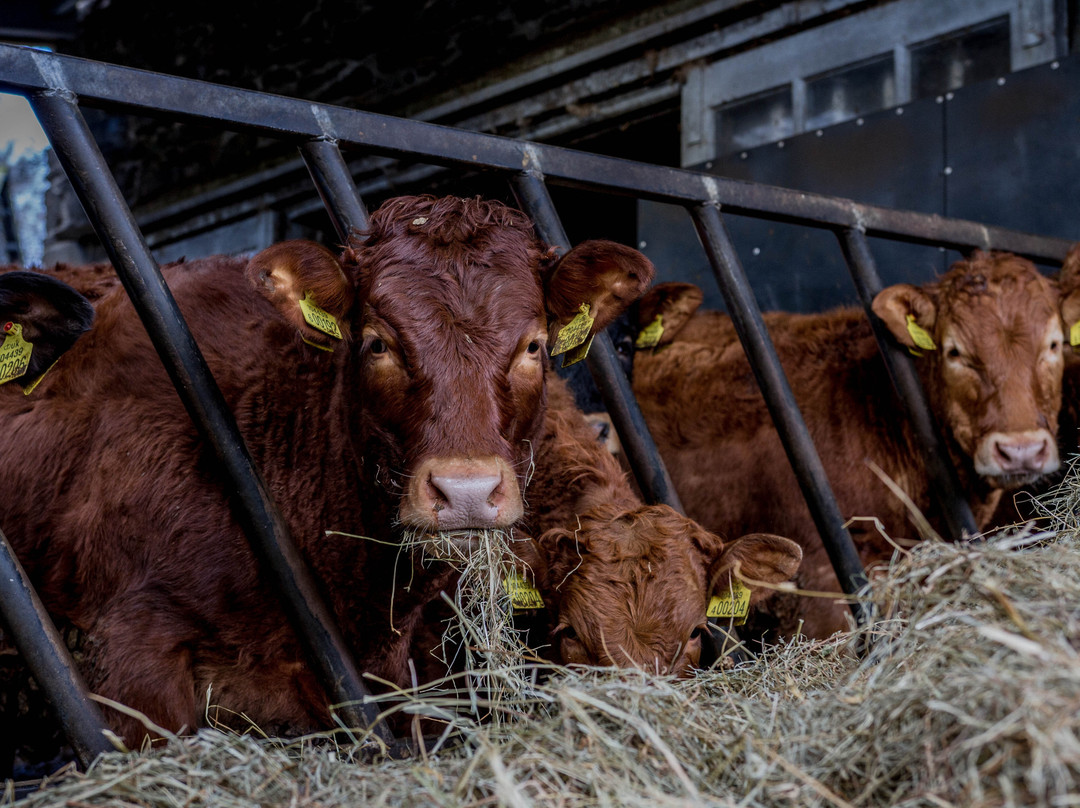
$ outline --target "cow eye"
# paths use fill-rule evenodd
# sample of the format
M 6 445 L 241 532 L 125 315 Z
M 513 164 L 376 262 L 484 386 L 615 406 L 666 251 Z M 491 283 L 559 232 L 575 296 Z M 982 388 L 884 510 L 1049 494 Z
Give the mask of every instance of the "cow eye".
M 947 352 L 947 356 L 954 359 L 960 357 L 960 352 L 958 348 L 954 346 L 950 348 Z
M 528 354 L 532 355 L 536 355 L 540 349 L 540 345 L 538 341 L 534 340 L 528 344 L 527 349 Z
M 387 353 L 388 347 L 383 339 L 375 338 L 371 343 L 369 350 L 374 355 L 381 355 Z
M 1049 349 L 1052 351 L 1057 351 L 1059 347 L 1059 341 L 1055 340 L 1050 343 Z
M 698 626 L 691 632 L 690 639 L 692 641 L 699 641 L 703 640 L 705 635 L 706 630 L 703 626 Z

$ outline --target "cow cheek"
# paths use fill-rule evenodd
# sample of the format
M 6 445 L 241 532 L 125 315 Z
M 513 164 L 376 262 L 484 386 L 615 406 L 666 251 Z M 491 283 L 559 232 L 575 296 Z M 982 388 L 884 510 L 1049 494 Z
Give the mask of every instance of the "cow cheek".
M 963 373 L 946 373 L 943 386 L 946 403 L 947 423 L 958 445 L 969 456 L 973 456 L 976 449 L 977 424 L 980 410 L 985 410 L 985 402 L 980 394 L 980 386 L 977 377 L 971 378 L 975 374 Z

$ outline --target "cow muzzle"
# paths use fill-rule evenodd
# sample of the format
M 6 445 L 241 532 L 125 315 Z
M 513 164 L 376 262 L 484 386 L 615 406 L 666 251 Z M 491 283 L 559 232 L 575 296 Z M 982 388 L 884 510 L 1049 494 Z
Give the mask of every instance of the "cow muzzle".
M 516 477 L 506 461 L 496 457 L 482 459 L 466 458 L 431 458 L 421 463 L 411 482 L 398 512 L 403 524 L 428 530 L 457 530 L 507 528 L 520 520 L 523 514 L 523 505 Z
M 1020 432 L 1003 433 L 999 432 L 990 433 L 983 438 L 974 457 L 976 472 L 999 487 L 1008 488 L 1026 484 L 1057 470 L 1060 464 L 1056 441 L 1045 428 Z

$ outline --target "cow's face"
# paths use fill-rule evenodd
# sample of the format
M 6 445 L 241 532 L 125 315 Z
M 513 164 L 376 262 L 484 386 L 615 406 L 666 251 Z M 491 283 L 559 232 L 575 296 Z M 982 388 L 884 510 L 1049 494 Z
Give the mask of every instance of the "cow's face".
M 706 612 L 711 595 L 727 592 L 736 565 L 746 579 L 769 584 L 790 580 L 801 562 L 801 550 L 793 541 L 757 533 L 726 544 L 668 506 L 643 506 L 630 512 L 605 504 L 582 515 L 577 531 L 558 529 L 548 531 L 530 546 L 515 550 L 530 569 L 553 617 L 552 647 L 562 663 L 636 667 L 656 673 L 686 675 L 699 664 L 703 634 L 708 631 Z M 752 587 L 751 604 L 769 596 L 770 590 Z
M 904 285 L 886 288 L 874 300 L 873 307 L 899 341 L 921 354 L 931 406 L 962 452 L 971 458 L 975 473 L 993 487 L 1010 488 L 1027 484 L 1059 467 L 1056 438 L 1063 366 L 1063 309 L 1073 307 L 1075 294 L 1062 299 L 1056 284 L 1040 274 L 1030 262 L 1009 254 L 976 252 L 970 260 L 957 262 L 939 281 L 920 288 Z
M 341 321 L 356 387 L 353 395 L 368 445 L 364 459 L 379 466 L 377 484 L 400 498 L 396 516 L 404 526 L 424 531 L 508 527 L 522 518 L 522 490 L 544 414 L 548 332 L 557 333 L 584 304 L 595 319 L 589 334 L 605 326 L 644 291 L 653 275 L 652 265 L 638 252 L 610 242 L 587 242 L 558 260 L 535 240 L 527 217 L 498 203 L 453 198 L 411 197 L 392 200 L 373 214 L 368 238 L 346 250 L 341 265 L 320 247 L 322 269 L 298 268 L 291 258 L 314 247 L 308 243 L 278 245 L 253 259 L 248 275 L 272 297 L 284 292 L 290 302 L 308 294 Z M 293 315 L 292 320 L 306 339 L 332 348 L 334 341 Z

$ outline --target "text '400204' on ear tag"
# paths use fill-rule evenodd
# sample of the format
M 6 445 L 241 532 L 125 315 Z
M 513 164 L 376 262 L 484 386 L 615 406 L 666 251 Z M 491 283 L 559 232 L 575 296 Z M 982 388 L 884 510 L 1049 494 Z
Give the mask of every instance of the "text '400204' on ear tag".
M 33 346 L 22 337 L 22 325 L 12 322 L 6 322 L 3 327 L 4 339 L 0 347 L 0 385 L 7 382 L 20 377 L 26 373 L 30 360 Z
M 711 599 L 706 612 L 707 617 L 730 619 L 734 620 L 734 625 L 743 625 L 749 612 L 751 590 L 745 584 L 733 578 L 728 592 L 721 595 L 716 595 Z

